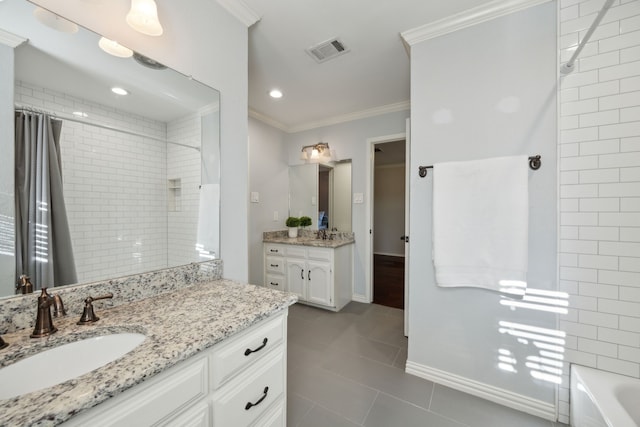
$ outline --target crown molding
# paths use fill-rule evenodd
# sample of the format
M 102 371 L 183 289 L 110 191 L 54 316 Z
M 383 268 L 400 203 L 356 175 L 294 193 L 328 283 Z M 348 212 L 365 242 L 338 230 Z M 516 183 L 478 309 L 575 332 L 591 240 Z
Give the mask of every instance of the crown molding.
M 410 110 L 410 101 L 403 101 L 395 103 L 342 115 L 328 118 L 319 121 L 309 122 L 305 124 L 289 127 L 273 119 L 268 116 L 251 109 L 249 109 L 249 116 L 258 120 L 266 124 L 281 130 L 287 133 L 294 133 L 346 122 L 396 112 Z
M 250 28 L 254 24 L 260 20 L 260 16 L 241 0 L 216 0 L 221 6 L 235 17 L 245 25 Z
M 525 9 L 545 3 L 552 0 L 494 0 L 483 5 L 476 7 L 467 10 L 401 33 L 401 37 L 409 46 L 450 33 Z
M 28 39 L 21 37 L 9 32 L 0 29 L 0 43 L 8 46 L 12 48 L 15 48 L 21 44 L 27 41 Z
M 249 116 L 266 124 L 282 131 L 288 133 L 288 127 L 282 123 L 273 119 L 270 117 L 256 111 L 250 108 L 248 111 Z
M 381 106 L 369 109 L 332 117 L 317 121 L 290 127 L 287 132 L 290 133 L 294 133 L 331 125 L 377 116 L 384 114 L 408 110 L 410 109 L 410 100 L 400 102 Z

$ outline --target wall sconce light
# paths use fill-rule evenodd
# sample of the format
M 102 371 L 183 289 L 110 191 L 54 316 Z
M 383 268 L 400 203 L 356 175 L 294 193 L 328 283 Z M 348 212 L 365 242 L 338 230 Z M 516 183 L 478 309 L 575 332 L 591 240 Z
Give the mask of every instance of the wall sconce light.
M 133 51 L 121 45 L 116 41 L 111 40 L 103 37 L 99 41 L 99 46 L 102 50 L 111 55 L 122 58 L 127 58 L 133 56 Z
M 154 36 L 159 36 L 163 34 L 163 29 L 159 21 L 157 13 L 157 6 L 154 0 L 131 0 L 131 8 L 126 17 L 127 24 L 135 30 L 143 34 Z
M 335 150 L 331 150 L 328 143 L 324 142 L 319 142 L 319 143 L 302 147 L 300 159 L 310 162 L 320 162 L 318 161 L 332 162 L 337 160 Z

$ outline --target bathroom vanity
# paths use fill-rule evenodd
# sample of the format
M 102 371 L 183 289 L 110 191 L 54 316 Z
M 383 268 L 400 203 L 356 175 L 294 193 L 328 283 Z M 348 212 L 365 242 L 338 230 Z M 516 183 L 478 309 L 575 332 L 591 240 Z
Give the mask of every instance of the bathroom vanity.
M 298 296 L 299 302 L 334 311 L 342 309 L 352 299 L 353 267 L 353 233 L 335 233 L 332 238 L 321 239 L 312 231 L 303 230 L 298 238 L 289 238 L 285 231 L 267 232 L 263 234 L 264 262 L 264 287 L 286 291 Z
M 135 281 L 147 289 L 153 289 L 154 295 L 140 295 L 140 290 L 132 290 L 115 280 L 105 284 L 114 295 L 113 300 L 93 302 L 100 320 L 90 325 L 77 325 L 78 312 L 53 320 L 59 331 L 45 338 L 29 339 L 30 329 L 20 329 L 2 335 L 9 346 L 1 352 L 0 367 L 52 348 L 90 337 L 128 332 L 145 335 L 144 341 L 122 357 L 89 373 L 47 388 L 0 401 L 0 425 L 88 425 L 105 426 L 109 425 L 270 426 L 286 426 L 286 323 L 288 307 L 297 300 L 294 295 L 222 279 L 192 278 L 188 274 L 203 275 L 193 264 L 190 272 L 170 270 L 147 277 L 135 276 Z M 82 287 L 61 292 L 67 307 L 76 306 L 72 294 L 87 297 L 103 290 Z M 12 311 L 16 307 L 0 307 L 0 316 Z M 30 295 L 28 304 L 35 315 Z M 76 353 L 68 357 L 82 357 Z M 16 304 L 11 299 L 5 304 Z

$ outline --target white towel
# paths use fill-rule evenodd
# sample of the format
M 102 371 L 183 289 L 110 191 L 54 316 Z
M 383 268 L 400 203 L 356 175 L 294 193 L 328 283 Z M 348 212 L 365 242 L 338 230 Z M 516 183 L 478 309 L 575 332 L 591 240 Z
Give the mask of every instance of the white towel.
M 498 291 L 523 295 L 526 284 L 528 249 L 528 159 L 525 155 L 482 160 L 434 164 L 433 201 L 433 257 L 437 285 L 445 287 L 464 286 L 485 288 Z

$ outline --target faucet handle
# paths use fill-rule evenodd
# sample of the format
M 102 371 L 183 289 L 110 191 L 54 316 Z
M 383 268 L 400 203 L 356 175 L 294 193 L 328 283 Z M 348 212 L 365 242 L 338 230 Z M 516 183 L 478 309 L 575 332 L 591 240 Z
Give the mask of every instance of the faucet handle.
M 79 325 L 84 325 L 98 321 L 99 317 L 95 314 L 94 309 L 92 303 L 97 300 L 104 299 L 113 298 L 113 293 L 109 293 L 98 297 L 93 297 L 89 296 L 89 297 L 85 299 L 85 306 L 82 315 L 80 319 L 77 323 Z
M 1 350 L 7 347 L 9 344 L 5 342 L 3 338 L 0 335 L 0 350 Z

